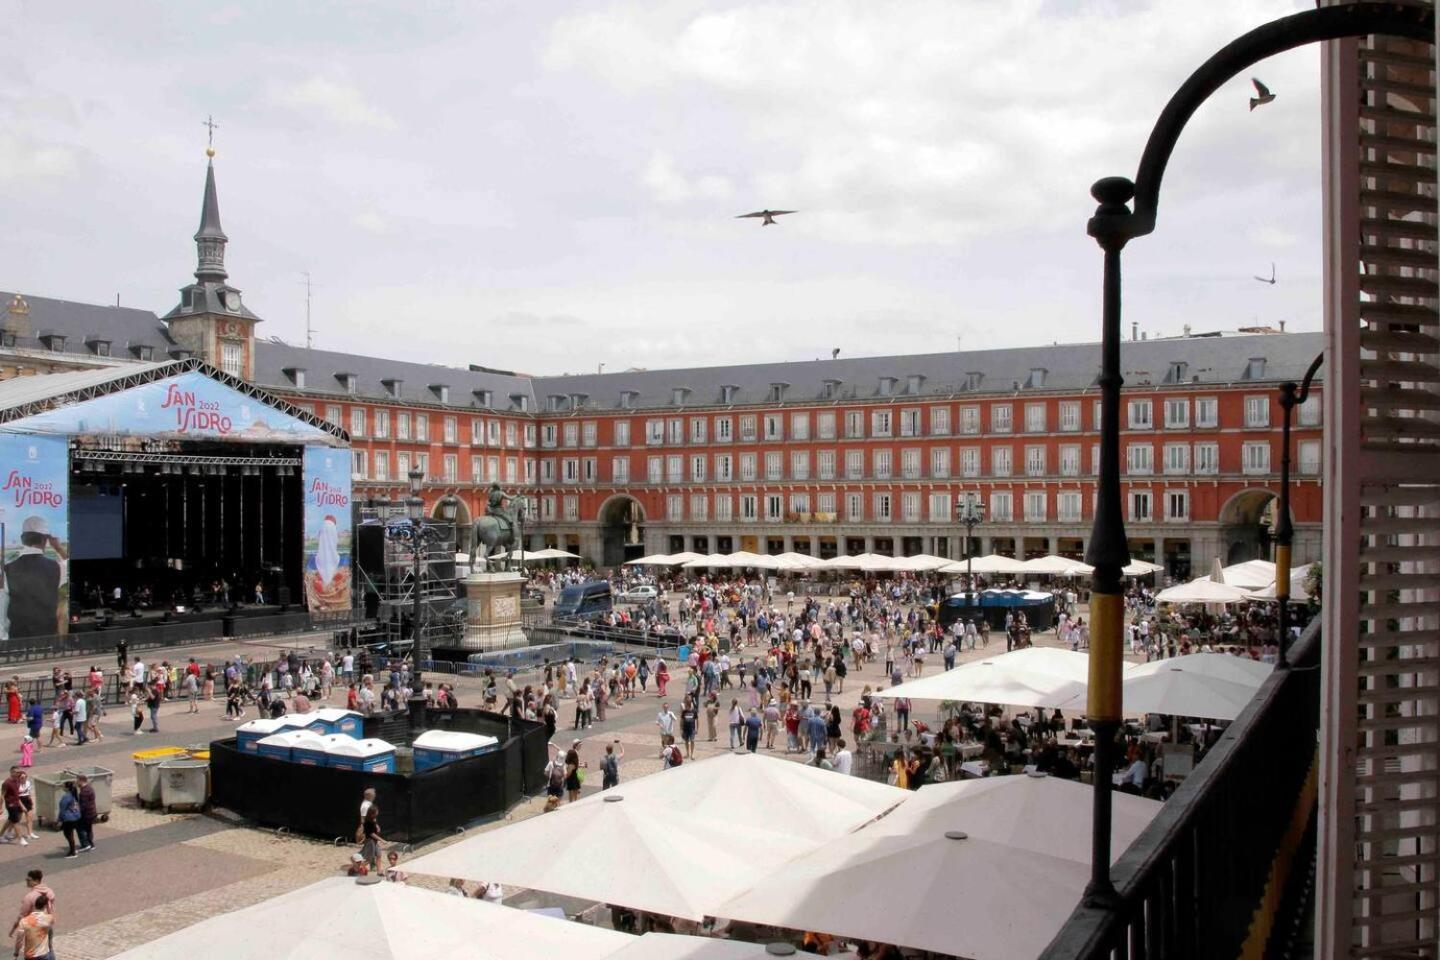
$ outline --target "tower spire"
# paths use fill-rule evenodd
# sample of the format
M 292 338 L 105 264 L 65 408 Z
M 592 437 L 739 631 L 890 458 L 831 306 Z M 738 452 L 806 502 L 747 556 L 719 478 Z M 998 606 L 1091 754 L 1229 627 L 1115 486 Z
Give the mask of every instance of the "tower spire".
M 213 162 L 213 149 L 207 151 L 212 158 L 208 160 L 200 224 L 194 238 L 197 245 L 198 262 L 195 276 L 198 281 L 224 282 L 227 277 L 224 262 L 225 245 L 228 239 L 221 228 Z

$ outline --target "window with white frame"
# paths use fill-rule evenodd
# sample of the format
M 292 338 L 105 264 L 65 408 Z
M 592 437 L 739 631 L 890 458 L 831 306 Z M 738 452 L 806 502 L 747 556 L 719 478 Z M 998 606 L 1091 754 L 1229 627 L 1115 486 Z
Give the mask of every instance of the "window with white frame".
M 980 434 L 980 407 L 971 405 L 959 407 L 959 433 L 964 434 Z
M 1078 522 L 1082 520 L 1082 500 L 1080 491 L 1061 490 L 1057 495 L 1057 519 L 1062 522 Z
M 500 470 L 500 457 L 486 457 L 487 471 L 487 481 L 492 482 L 499 481 L 501 477 Z
M 1263 395 L 1251 395 L 1244 398 L 1244 426 L 1249 427 L 1269 427 L 1270 397 Z
M 901 494 L 901 517 L 903 523 L 916 523 L 921 521 L 921 493 L 914 491 L 906 491 Z
M 862 411 L 855 410 L 845 412 L 845 438 L 858 439 L 864 437 L 864 415 Z
M 751 414 L 741 416 L 739 420 L 739 436 L 740 442 L 744 443 L 755 442 L 757 438 L 757 423 L 755 415 Z
M 968 478 L 979 477 L 981 470 L 981 452 L 979 447 L 962 447 L 960 451 L 960 464 L 961 476 Z
M 690 442 L 693 444 L 702 444 L 707 442 L 708 428 L 708 419 L 704 417 L 694 417 L 690 419 Z
M 770 451 L 765 454 L 765 478 L 768 480 L 776 480 L 783 479 L 783 454 L 779 451 Z
M 1127 448 L 1127 473 L 1137 475 L 1147 475 L 1153 473 L 1153 446 L 1149 444 L 1129 444 Z
M 556 464 L 555 460 L 546 458 L 540 462 L 540 476 L 541 482 L 546 483 L 554 482 L 555 478 L 555 468 Z
M 1047 496 L 1045 491 L 1025 491 L 1024 496 L 1024 505 L 1025 521 L 1030 522 L 1043 522 L 1048 519 L 1047 506 Z
M 338 427 L 342 425 L 342 409 L 340 405 L 336 404 L 329 404 L 325 406 L 325 413 L 324 418 L 330 423 Z
M 485 482 L 484 467 L 484 458 L 480 456 L 472 456 L 470 459 L 470 477 L 472 483 L 481 483 Z
M 366 434 L 366 426 L 367 412 L 365 408 L 357 407 L 352 407 L 350 413 L 350 427 L 349 432 L 352 438 L 364 437 Z
M 742 494 L 740 497 L 740 519 L 744 522 L 755 522 L 758 518 L 758 497 L 753 494 Z
M 389 480 L 389 454 L 385 451 L 375 451 L 373 456 L 374 478 L 381 481 Z
M 873 519 L 878 522 L 887 522 L 893 519 L 893 502 L 891 493 L 878 492 L 873 495 Z
M 808 493 L 801 493 L 797 492 L 790 495 L 790 509 L 791 513 L 800 517 L 807 517 L 810 513 L 810 498 Z
M 816 438 L 821 439 L 834 439 L 836 434 L 836 416 L 834 411 L 822 411 L 816 413 Z
M 715 477 L 717 481 L 727 482 L 734 479 L 733 466 L 733 455 L 729 454 L 716 454 L 714 459 L 715 465 Z
M 1046 449 L 1044 445 L 1027 445 L 1025 449 L 1025 471 L 1027 476 L 1044 476 L 1046 472 Z
M 791 452 L 791 478 L 797 480 L 808 480 L 810 473 L 810 451 L 801 450 Z
M 1321 445 L 1320 441 L 1309 440 L 1300 442 L 1297 447 L 1298 472 L 1303 475 L 1315 475 L 1321 472 Z
M 714 502 L 714 519 L 719 522 L 729 522 L 733 520 L 733 497 L 728 493 L 720 493 L 715 495 Z
M 651 419 L 646 421 L 646 441 L 647 445 L 660 445 L 664 443 L 665 435 L 664 419 Z
M 673 445 L 683 444 L 685 439 L 685 429 L 684 418 L 670 418 L 667 422 L 667 442 Z
M 234 341 L 224 340 L 221 344 L 221 361 L 220 366 L 222 371 L 235 377 L 242 377 L 244 373 L 244 349 L 242 344 Z
M 556 424 L 547 424 L 542 425 L 541 440 L 541 448 L 554 448 L 557 444 L 558 430 Z
M 1189 473 L 1189 460 L 1190 448 L 1188 444 L 1182 443 L 1167 443 L 1164 448 L 1164 472 L 1168 475 L 1183 475 Z
M 888 479 L 892 477 L 893 460 L 891 451 L 887 449 L 877 449 L 872 452 L 872 476 L 877 479 Z
M 1245 474 L 1266 474 L 1270 472 L 1270 443 L 1261 441 L 1247 442 L 1242 445 L 1242 469 Z
M 691 482 L 702 483 L 706 481 L 707 467 L 707 456 L 703 454 L 697 454 L 690 457 L 691 465 L 690 478 Z
M 944 479 L 950 477 L 950 451 L 948 447 L 932 447 L 931 454 L 930 477 L 937 479 Z
M 950 420 L 950 408 L 944 406 L 930 407 L 930 435 L 935 436 L 947 436 L 951 433 Z
M 579 424 L 570 420 L 563 425 L 563 446 L 572 448 L 577 446 L 579 442 Z
M 428 433 L 428 414 L 418 413 L 415 416 L 415 437 L 418 442 L 428 442 L 429 438 Z
M 483 446 L 485 443 L 485 437 L 484 420 L 480 418 L 475 418 L 470 421 L 471 443 L 474 446 Z
M 458 442 L 458 423 L 456 417 L 452 416 L 447 416 L 443 418 L 443 442 L 449 444 L 453 444 Z
M 732 441 L 733 437 L 733 422 L 731 417 L 718 417 L 715 421 L 715 440 L 718 442 L 728 443 Z
M 411 436 L 411 421 L 409 413 L 405 412 L 397 412 L 395 415 L 395 435 L 397 440 L 409 440 Z
M 757 455 L 754 453 L 744 453 L 740 455 L 740 479 L 743 481 L 752 481 L 757 479 Z
M 498 446 L 501 442 L 501 421 L 492 419 L 487 421 L 487 435 L 488 445 L 493 446 Z M 510 429 L 513 430 L 513 424 Z
M 1152 495 L 1150 491 L 1131 491 L 1129 495 L 1129 519 L 1134 522 L 1150 522 L 1154 520 L 1153 511 Z
M 808 440 L 810 433 L 810 414 L 806 411 L 792 412 L 791 419 L 791 440 Z
M 365 479 L 367 476 L 368 468 L 366 451 L 362 449 L 356 449 L 352 451 L 352 478 L 357 479 Z
M 1081 471 L 1081 447 L 1077 444 L 1066 444 L 1059 447 L 1059 473 L 1063 476 L 1078 476 Z
M 526 448 L 533 448 L 536 444 L 536 425 L 532 423 L 528 423 L 524 425 L 523 438 L 523 443 Z
M 1081 428 L 1081 409 L 1079 401 L 1062 401 L 1059 405 L 1059 429 L 1063 432 L 1078 432 Z
M 891 410 L 872 410 L 871 419 L 871 437 L 888 437 L 892 435 L 892 417 Z
M 653 485 L 664 483 L 664 459 L 661 457 L 653 456 L 648 458 L 647 463 L 647 482 Z
M 1011 433 L 1013 426 L 1013 407 L 1009 404 L 993 404 L 991 408 L 991 431 L 997 433 Z
M 682 521 L 684 510 L 684 498 L 683 494 L 669 494 L 666 498 L 666 512 L 667 520 L 674 522 Z
M 846 479 L 861 479 L 864 475 L 864 450 L 852 449 L 845 452 L 845 459 Z
M 1012 449 L 1008 446 L 998 446 L 991 449 L 991 475 L 998 477 L 1009 477 L 1012 472 Z
M 690 500 L 690 519 L 693 521 L 704 521 L 708 520 L 709 510 L 708 511 L 709 501 L 707 495 L 703 493 L 692 494 Z
M 407 479 L 411 468 L 411 455 L 407 452 L 398 452 L 396 456 L 397 479 L 403 480 Z
M 569 484 L 578 482 L 580 477 L 579 470 L 579 461 L 575 458 L 565 458 L 561 461 L 562 471 L 562 482 Z
M 767 414 L 764 418 L 764 440 L 768 442 L 777 442 L 784 439 L 784 426 L 783 417 L 778 414 Z
M 918 448 L 906 448 L 901 450 L 901 474 L 904 479 L 918 479 L 921 475 L 921 459 L 922 451 Z
M 1027 403 L 1025 407 L 1025 430 L 1029 433 L 1042 433 L 1048 431 L 1046 403 Z
M 1298 417 L 1297 422 L 1300 426 L 1309 427 L 1319 426 L 1321 419 L 1321 405 L 1319 396 L 1312 391 L 1303 403 L 1298 406 L 1297 411 Z
M 1173 522 L 1187 521 L 1189 517 L 1189 498 L 1188 491 L 1178 490 L 1172 490 L 1166 492 L 1165 499 L 1166 509 L 1165 520 Z
M 784 516 L 783 503 L 783 496 L 780 494 L 765 494 L 765 520 L 775 522 L 783 520 Z
M 552 495 L 548 495 L 540 498 L 540 519 L 543 521 L 554 521 L 556 512 L 556 498 Z
M 1188 398 L 1167 398 L 1164 402 L 1164 424 L 1167 429 L 1174 429 L 1187 428 L 1189 424 L 1190 404 Z
M 845 496 L 846 500 L 846 520 L 850 522 L 859 522 L 864 520 L 864 498 L 862 493 L 856 492 L 847 492 Z
M 913 437 L 921 435 L 921 408 L 905 408 L 900 411 L 900 437 Z
M 1013 520 L 1013 494 L 1008 491 L 992 491 L 990 495 L 989 514 L 989 519 L 999 522 L 1009 522 Z
M 628 483 L 630 479 L 629 467 L 630 463 L 629 457 L 625 456 L 612 457 L 611 462 L 612 483 Z
M 950 521 L 950 499 L 948 494 L 942 493 L 930 493 L 929 498 L 929 521 L 936 523 L 944 523 Z
M 449 483 L 454 483 L 458 482 L 458 457 L 454 454 L 444 454 L 442 458 L 442 481 Z
M 834 450 L 819 450 L 817 454 L 817 478 L 824 480 L 831 480 L 835 478 L 835 469 L 836 463 Z
M 1093 444 L 1090 449 L 1091 461 L 1091 475 L 1098 475 L 1100 472 L 1100 448 L 1099 444 Z
M 683 482 L 684 478 L 684 463 L 683 458 L 679 455 L 671 455 L 666 457 L 666 480 L 670 483 L 676 483 Z
M 836 510 L 836 494 L 832 491 L 817 493 L 817 501 L 816 508 L 817 512 L 833 518 Z
M 1130 429 L 1153 429 L 1153 405 L 1150 399 L 1135 399 L 1128 402 L 1128 425 Z
M 583 446 L 588 447 L 593 447 L 597 446 L 598 440 L 598 424 L 594 421 L 584 421 L 581 425 L 581 441 Z
M 536 481 L 535 473 L 536 469 L 536 460 L 528 458 L 524 460 L 524 479 L 526 484 L 534 484 Z
M 1092 402 L 1092 429 L 1099 431 L 1102 417 L 1102 403 L 1099 399 Z

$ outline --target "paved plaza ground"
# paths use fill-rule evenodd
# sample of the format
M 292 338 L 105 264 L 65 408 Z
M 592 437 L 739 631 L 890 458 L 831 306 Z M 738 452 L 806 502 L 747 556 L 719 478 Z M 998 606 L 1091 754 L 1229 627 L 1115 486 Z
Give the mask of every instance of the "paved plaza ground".
M 41 750 L 34 772 L 56 771 L 82 763 L 115 770 L 115 807 L 109 822 L 96 825 L 96 851 L 68 861 L 62 836 L 45 828 L 29 846 L 0 845 L 0 859 L 6 884 L 0 888 L 0 909 L 18 909 L 26 870 L 39 866 L 58 895 L 57 954 L 71 960 L 100 960 L 215 914 L 240 908 L 342 872 L 353 849 L 239 825 L 208 814 L 167 814 L 138 807 L 132 752 L 158 746 L 192 744 L 228 736 L 234 725 L 223 720 L 224 699 L 201 703 L 200 713 L 190 716 L 184 703 L 166 704 L 160 715 L 161 733 L 132 737 L 128 713 L 114 711 L 101 722 L 104 742 Z M 647 695 L 610 710 L 606 720 L 581 733 L 570 730 L 574 701 L 563 701 L 555 743 L 566 748 L 573 738 L 582 738 L 581 755 L 591 765 L 583 793 L 599 790 L 598 761 L 607 742 L 618 740 L 626 752 L 621 767 L 622 781 L 660 772 L 657 698 L 653 682 Z M 290 648 L 277 641 L 184 648 L 150 657 L 176 659 L 215 657 L 241 649 L 258 659 L 302 644 L 289 640 Z M 851 672 L 836 700 L 847 718 L 865 686 L 887 685 L 878 661 Z M 715 742 L 707 741 L 703 720 L 696 760 L 728 750 L 725 710 L 721 710 Z M 531 799 L 514 808 L 506 819 L 471 828 L 467 835 L 540 813 L 544 799 Z M 481 693 L 478 680 L 460 680 L 457 691 L 462 705 L 477 705 Z M 22 728 L 0 726 L 0 744 L 17 759 Z M 960 663 L 1004 650 L 1004 634 L 992 634 L 990 647 L 959 654 Z M 677 671 L 669 702 L 678 713 L 684 690 Z M 523 905 L 544 899 L 509 890 L 507 901 Z M 926 675 L 944 669 L 939 655 L 926 657 Z M 1056 645 L 1053 631 L 1035 636 L 1037 646 Z M 416 878 L 412 882 L 440 888 L 444 878 Z M 931 705 L 917 704 L 916 717 L 928 720 Z M 48 663 L 33 665 L 20 673 L 50 672 Z M 422 847 L 427 851 L 459 838 L 445 838 Z M 782 733 L 774 753 L 784 757 Z M 722 692 L 722 707 L 729 708 L 729 690 Z

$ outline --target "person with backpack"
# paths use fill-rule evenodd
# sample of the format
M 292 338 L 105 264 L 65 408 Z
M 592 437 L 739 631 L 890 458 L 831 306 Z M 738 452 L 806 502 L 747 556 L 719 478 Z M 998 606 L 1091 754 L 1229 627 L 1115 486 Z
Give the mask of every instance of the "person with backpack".
M 619 741 L 617 740 L 612 743 L 606 745 L 605 756 L 601 759 L 602 781 L 602 791 L 619 785 L 619 762 L 624 756 L 623 747 L 619 747 Z
M 549 812 L 557 809 L 564 795 L 565 769 L 564 756 L 556 745 L 551 742 L 551 756 L 544 769 L 544 776 L 546 787 L 547 800 L 544 811 Z

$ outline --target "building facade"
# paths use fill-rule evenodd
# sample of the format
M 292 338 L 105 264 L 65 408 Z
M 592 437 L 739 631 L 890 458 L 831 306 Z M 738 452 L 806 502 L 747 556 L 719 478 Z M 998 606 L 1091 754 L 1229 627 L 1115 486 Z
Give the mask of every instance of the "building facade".
M 1090 529 L 1098 464 L 1098 344 L 555 377 L 528 377 L 478 366 L 447 367 L 303 348 L 256 335 L 259 320 L 228 282 L 213 165 L 207 166 L 194 282 L 182 288 L 180 304 L 161 319 L 152 313 L 13 294 L 0 294 L 0 376 L 200 356 L 345 429 L 351 437 L 357 498 L 408 496 L 408 473 L 419 467 L 428 512 L 457 521 L 463 549 L 492 482 L 528 495 L 527 546 L 562 546 L 604 567 L 655 552 L 779 552 L 965 556 L 964 534 L 955 521 L 958 501 L 983 503 L 986 516 L 969 545 L 973 553 L 1082 556 Z M 1278 384 L 1299 377 L 1321 346 L 1321 334 L 1254 332 L 1133 341 L 1124 345 L 1126 502 L 1132 553 L 1184 577 L 1265 553 L 1280 469 Z M 1296 417 L 1293 502 L 1297 558 L 1319 556 L 1321 432 L 1319 390 Z

